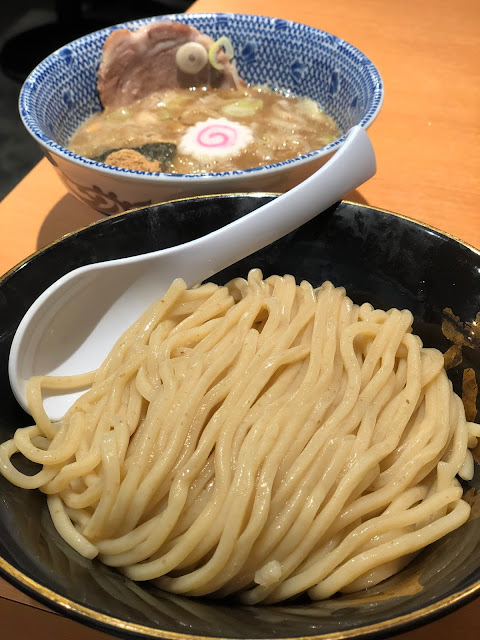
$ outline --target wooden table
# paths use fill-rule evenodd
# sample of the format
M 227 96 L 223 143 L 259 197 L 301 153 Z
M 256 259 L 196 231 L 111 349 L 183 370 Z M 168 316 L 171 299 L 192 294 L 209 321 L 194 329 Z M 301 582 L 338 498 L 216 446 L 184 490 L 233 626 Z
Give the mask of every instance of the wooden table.
M 352 195 L 355 200 L 402 213 L 431 224 L 480 248 L 480 66 L 477 59 L 480 48 L 480 2 L 476 0 L 339 0 L 329 3 L 318 0 L 198 0 L 190 9 L 195 12 L 224 11 L 264 14 L 303 22 L 336 34 L 355 45 L 372 59 L 382 74 L 385 86 L 385 102 L 380 115 L 369 132 L 377 154 L 378 171 L 376 176 Z M 69 232 L 89 224 L 101 216 L 69 195 L 46 160 L 42 160 L 0 204 L 0 273 L 5 272 L 30 253 Z M 0 580 L 0 618 L 2 622 L 2 638 L 24 638 L 34 630 L 36 640 L 49 637 L 95 640 L 107 637 L 49 612 Z M 446 639 L 456 634 L 464 640 L 476 640 L 480 629 L 480 600 L 441 620 L 404 636 L 410 640 Z

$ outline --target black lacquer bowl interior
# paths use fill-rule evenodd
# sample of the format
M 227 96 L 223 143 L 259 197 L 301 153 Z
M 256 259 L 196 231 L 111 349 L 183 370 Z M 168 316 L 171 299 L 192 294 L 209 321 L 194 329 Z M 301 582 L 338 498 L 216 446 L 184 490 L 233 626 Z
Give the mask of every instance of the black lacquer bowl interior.
M 473 481 L 464 485 L 467 498 L 473 505 L 471 519 L 458 530 L 425 550 L 403 572 L 370 590 L 317 603 L 298 601 L 275 606 L 242 607 L 231 602 L 223 603 L 172 596 L 144 584 L 134 584 L 101 564 L 83 559 L 65 545 L 53 529 L 42 493 L 17 489 L 0 477 L 0 573 L 17 587 L 64 614 L 120 637 L 137 638 L 163 637 L 278 638 L 314 637 L 321 638 L 386 637 L 433 619 L 480 594 L 480 506 L 474 495 L 480 484 L 480 470 L 477 466 Z M 464 321 L 472 321 L 480 308 L 480 253 L 458 241 L 398 215 L 355 204 L 340 203 L 290 235 L 214 277 L 219 284 L 235 276 L 245 276 L 251 267 L 260 267 L 265 275 L 289 273 L 318 285 L 326 279 L 344 287 L 355 302 L 368 301 L 379 308 L 409 308 L 415 316 L 414 328 L 427 345 L 445 350 L 449 345 L 441 332 L 442 311 L 448 306 Z M 13 334 L 27 308 L 46 287 L 69 270 L 87 263 L 151 251 L 193 239 L 248 213 L 274 196 L 258 194 L 194 198 L 148 207 L 109 218 L 67 237 L 31 257 L 0 279 L 0 440 L 8 439 L 16 428 L 29 423 L 29 417 L 19 408 L 10 390 L 7 373 L 8 355 Z M 480 373 L 480 352 L 467 348 L 463 364 L 449 372 L 458 392 L 462 366 L 472 366 Z

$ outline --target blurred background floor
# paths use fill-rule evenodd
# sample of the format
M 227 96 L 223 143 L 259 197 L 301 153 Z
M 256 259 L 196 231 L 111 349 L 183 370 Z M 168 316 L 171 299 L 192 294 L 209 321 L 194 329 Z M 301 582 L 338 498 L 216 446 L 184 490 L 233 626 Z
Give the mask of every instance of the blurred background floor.
M 102 27 L 137 18 L 183 12 L 192 4 L 192 0 L 90 0 L 5 0 L 0 10 L 0 200 L 33 168 L 42 157 L 40 149 L 24 128 L 18 112 L 18 96 L 23 82 L 30 71 L 45 57 L 59 47 L 75 38 Z

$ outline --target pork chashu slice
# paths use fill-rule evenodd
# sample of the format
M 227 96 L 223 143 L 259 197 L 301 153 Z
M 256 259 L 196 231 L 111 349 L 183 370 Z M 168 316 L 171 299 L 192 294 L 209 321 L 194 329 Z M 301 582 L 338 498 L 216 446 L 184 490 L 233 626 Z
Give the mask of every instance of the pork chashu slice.
M 199 43 L 208 51 L 213 42 L 212 38 L 191 26 L 175 22 L 161 22 L 144 26 L 134 31 L 127 29 L 119 29 L 111 33 L 104 44 L 97 80 L 98 93 L 103 106 L 114 108 L 130 104 L 158 90 L 204 86 L 219 88 L 237 87 L 244 84 L 238 75 L 234 63 L 230 62 L 223 52 L 218 55 L 217 59 L 224 67 L 222 71 L 216 69 L 208 63 L 198 74 L 187 74 L 179 70 L 176 63 L 176 53 L 181 46 L 189 42 Z

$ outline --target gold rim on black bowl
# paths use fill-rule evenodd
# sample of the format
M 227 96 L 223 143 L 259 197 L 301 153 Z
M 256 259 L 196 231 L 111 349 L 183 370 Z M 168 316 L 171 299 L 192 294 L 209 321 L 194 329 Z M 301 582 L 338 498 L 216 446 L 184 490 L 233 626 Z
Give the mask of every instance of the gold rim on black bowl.
M 211 640 L 212 636 L 200 635 L 163 630 L 128 621 L 96 611 L 57 593 L 49 587 L 44 586 L 0 557 L 0 573 L 16 587 L 53 609 L 71 618 L 103 631 L 131 635 L 141 638 L 170 638 L 188 640 Z M 397 615 L 382 621 L 332 633 L 317 633 L 307 636 L 295 636 L 311 640 L 342 639 L 378 636 L 393 632 L 399 633 L 409 628 L 430 622 L 469 602 L 480 595 L 480 577 L 474 583 L 431 604 L 401 615 Z M 272 198 L 280 195 L 275 193 L 233 193 L 227 194 L 209 195 L 175 199 L 158 205 L 152 205 L 119 213 L 107 218 L 101 219 L 68 234 L 33 253 L 0 277 L 0 284 L 33 259 L 63 241 L 99 225 L 109 224 L 109 221 L 130 215 L 136 212 L 183 202 L 221 198 L 243 198 L 251 196 Z M 480 257 L 480 251 L 462 240 L 431 225 L 397 213 L 367 205 L 344 201 L 347 207 L 358 207 L 400 219 L 453 241 Z M 241 636 L 228 636 L 219 640 L 241 640 Z M 293 636 L 282 636 L 279 640 L 287 640 Z

